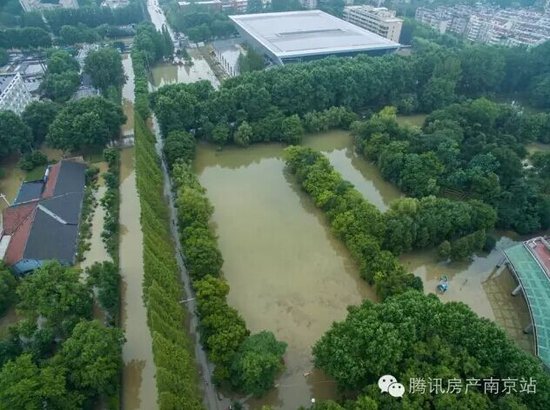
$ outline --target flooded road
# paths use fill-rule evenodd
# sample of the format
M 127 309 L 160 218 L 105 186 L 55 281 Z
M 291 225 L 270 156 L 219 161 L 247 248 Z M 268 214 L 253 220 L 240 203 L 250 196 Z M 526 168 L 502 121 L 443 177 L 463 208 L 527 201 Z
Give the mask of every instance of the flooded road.
M 121 149 L 120 188 L 120 239 L 119 246 L 121 285 L 121 326 L 125 333 L 126 342 L 123 346 L 123 358 L 124 364 L 122 390 L 122 409 L 129 410 L 153 410 L 157 408 L 157 394 L 155 378 L 155 368 L 152 355 L 152 341 L 147 322 L 147 315 L 143 300 L 143 250 L 142 246 L 143 238 L 140 222 L 140 207 L 136 184 L 136 178 L 134 166 L 134 148 Z M 128 119 L 123 128 L 124 133 L 133 133 L 133 124 L 134 78 L 131 60 L 128 55 L 123 55 L 123 66 L 128 79 L 123 88 L 123 106 L 124 112 Z
M 265 403 L 280 408 L 294 409 L 302 405 L 309 405 L 311 398 L 322 399 L 335 397 L 335 384 L 317 370 L 307 377 L 303 374 L 312 370 L 311 347 L 334 322 L 345 318 L 347 305 L 360 303 L 363 298 L 375 300 L 374 292 L 359 278 L 358 271 L 346 250 L 330 231 L 324 216 L 300 189 L 292 178 L 284 172 L 284 162 L 281 156 L 283 147 L 275 144 L 263 144 L 244 149 L 228 148 L 220 152 L 210 146 L 202 145 L 198 151 L 195 167 L 200 180 L 215 208 L 213 223 L 224 259 L 223 272 L 231 287 L 227 301 L 242 314 L 252 333 L 263 329 L 272 330 L 278 339 L 289 343 L 285 358 L 286 368 L 284 374 L 277 380 L 278 386 L 261 401 L 247 401 L 254 409 Z
M 152 343 L 147 321 L 146 309 L 143 302 L 142 284 L 143 280 L 143 263 L 142 242 L 143 238 L 140 223 L 140 209 L 136 185 L 136 178 L 134 166 L 134 148 L 121 150 L 120 193 L 120 251 L 121 297 L 122 301 L 121 316 L 122 327 L 125 333 L 126 341 L 123 347 L 123 383 L 122 408 L 129 410 L 139 409 L 146 410 L 156 409 L 157 394 L 155 380 L 155 368 L 152 355 Z
M 202 80 L 207 80 L 211 82 L 214 88 L 218 88 L 220 83 L 206 60 L 197 49 L 187 49 L 189 55 L 193 63 L 192 65 L 179 65 L 172 63 L 161 63 L 152 68 L 151 73 L 151 81 L 154 87 L 157 88 L 167 84 L 180 83 L 191 83 Z

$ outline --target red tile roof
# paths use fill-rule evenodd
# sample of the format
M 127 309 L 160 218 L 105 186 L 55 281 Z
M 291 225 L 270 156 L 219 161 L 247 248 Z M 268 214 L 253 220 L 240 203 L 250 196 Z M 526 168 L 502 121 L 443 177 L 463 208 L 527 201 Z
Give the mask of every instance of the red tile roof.
M 25 220 L 20 223 L 17 230 L 13 233 L 8 247 L 5 255 L 4 260 L 7 265 L 11 265 L 16 263 L 22 258 L 32 225 L 37 208 L 35 204 L 30 213 Z
M 61 161 L 51 166 L 50 165 L 48 179 L 45 186 L 42 196 L 42 198 L 47 198 L 53 196 L 59 173 L 59 172 L 61 165 Z
M 11 235 L 18 229 L 19 225 L 25 221 L 37 205 L 38 201 L 34 201 L 29 203 L 25 203 L 20 205 L 7 208 L 3 211 L 3 228 L 4 234 Z

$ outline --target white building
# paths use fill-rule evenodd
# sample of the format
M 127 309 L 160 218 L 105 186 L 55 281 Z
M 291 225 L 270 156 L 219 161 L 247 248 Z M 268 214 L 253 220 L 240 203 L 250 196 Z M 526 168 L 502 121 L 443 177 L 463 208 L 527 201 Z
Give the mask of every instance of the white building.
M 395 11 L 382 7 L 375 7 L 368 5 L 361 5 L 357 6 L 349 6 L 344 8 L 343 15 L 343 19 L 358 26 L 366 29 L 395 42 L 399 42 L 399 41 L 403 20 L 396 17 Z
M 6 110 L 10 110 L 19 115 L 31 101 L 31 96 L 25 85 L 21 74 L 17 73 L 15 74 L 0 74 L 0 111 Z

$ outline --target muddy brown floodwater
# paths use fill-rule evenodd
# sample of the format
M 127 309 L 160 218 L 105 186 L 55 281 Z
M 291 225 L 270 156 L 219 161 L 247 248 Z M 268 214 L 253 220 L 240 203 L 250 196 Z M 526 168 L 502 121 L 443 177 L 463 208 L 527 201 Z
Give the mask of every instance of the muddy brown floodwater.
M 330 231 L 323 216 L 295 183 L 294 178 L 285 173 L 282 155 L 283 146 L 274 144 L 253 146 L 247 149 L 228 148 L 220 152 L 207 145 L 200 146 L 195 164 L 200 180 L 215 208 L 213 222 L 224 259 L 223 273 L 232 287 L 227 301 L 243 315 L 252 333 L 265 329 L 273 331 L 277 338 L 289 344 L 285 357 L 286 369 L 277 381 L 278 386 L 262 400 L 250 400 L 246 402 L 254 409 L 266 403 L 279 408 L 293 409 L 310 403 L 311 398 L 324 399 L 335 397 L 335 385 L 327 376 L 318 371 L 306 376 L 313 368 L 311 361 L 311 347 L 334 322 L 345 318 L 347 305 L 359 304 L 364 297 L 375 301 L 375 294 L 359 277 L 358 272 L 348 253 Z M 328 144 L 331 140 L 336 146 L 343 144 L 342 134 L 324 134 Z
M 200 145 L 195 162 L 195 169 L 215 208 L 212 224 L 219 238 L 219 245 L 224 258 L 223 272 L 231 287 L 228 300 L 244 317 L 251 331 L 269 330 L 288 344 L 285 360 L 286 368 L 272 391 L 261 400 L 248 400 L 247 404 L 254 409 L 266 403 L 277 408 L 292 409 L 311 403 L 311 398 L 324 399 L 336 397 L 335 386 L 331 379 L 317 370 L 305 377 L 312 368 L 311 346 L 329 329 L 332 322 L 344 319 L 347 305 L 359 304 L 363 298 L 376 300 L 373 290 L 360 279 L 357 270 L 348 253 L 330 231 L 325 218 L 285 171 L 282 156 L 283 147 L 277 144 L 258 144 L 245 149 L 229 148 L 219 151 L 209 145 Z M 439 263 L 434 251 L 423 251 L 402 255 L 401 260 L 406 267 L 424 280 L 426 293 L 433 293 L 441 275 L 447 275 L 450 281 L 449 291 L 439 297 L 444 301 L 461 301 L 467 303 L 477 314 L 496 321 L 523 349 L 533 352 L 532 335 L 524 335 L 521 330 L 530 322 L 524 298 L 509 295 L 517 283 L 505 267 L 495 268 L 502 259 L 501 250 L 521 240 L 509 233 L 499 233 L 498 247 L 490 253 L 475 256 L 472 261 L 463 263 Z M 352 137 L 346 132 L 335 131 L 306 137 L 303 144 L 324 152 L 333 166 L 371 202 L 384 212 L 391 201 L 402 196 L 396 188 L 382 179 L 377 169 L 354 153 Z
M 121 325 L 125 333 L 126 342 L 123 346 L 123 358 L 124 364 L 122 390 L 122 409 L 129 410 L 153 410 L 157 408 L 157 393 L 155 379 L 155 368 L 152 355 L 152 341 L 147 322 L 147 315 L 143 300 L 143 238 L 140 222 L 140 207 L 136 184 L 134 147 L 121 150 L 120 191 L 120 247 L 119 251 L 121 280 Z M 123 66 L 128 79 L 123 89 L 123 109 L 128 119 L 123 128 L 123 132 L 133 132 L 133 104 L 134 98 L 133 71 L 130 57 L 126 54 L 123 58 Z

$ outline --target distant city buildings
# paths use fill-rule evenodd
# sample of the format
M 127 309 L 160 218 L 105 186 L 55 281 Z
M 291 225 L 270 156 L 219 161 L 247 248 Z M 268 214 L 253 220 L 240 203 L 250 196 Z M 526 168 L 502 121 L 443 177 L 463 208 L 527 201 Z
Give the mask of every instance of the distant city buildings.
M 366 29 L 395 42 L 399 42 L 403 21 L 402 19 L 396 17 L 396 12 L 383 7 L 375 7 L 368 5 L 360 5 L 356 6 L 348 6 L 344 8 L 343 15 L 343 19 L 358 26 Z
M 300 5 L 306 9 L 312 10 L 317 8 L 318 3 L 317 0 L 300 0 Z
M 489 44 L 497 44 L 510 46 L 521 45 L 536 45 L 550 39 L 550 12 L 547 7 L 546 13 L 524 9 L 501 9 L 497 7 L 477 5 L 473 6 L 460 5 L 449 7 L 443 6 L 432 9 L 423 7 L 417 8 L 415 19 L 432 27 L 442 33 L 451 32 L 459 35 L 473 42 Z
M 20 73 L 9 73 L 7 74 L 0 74 L 0 111 L 6 110 L 10 110 L 19 115 L 31 101 L 31 95 L 27 89 Z

